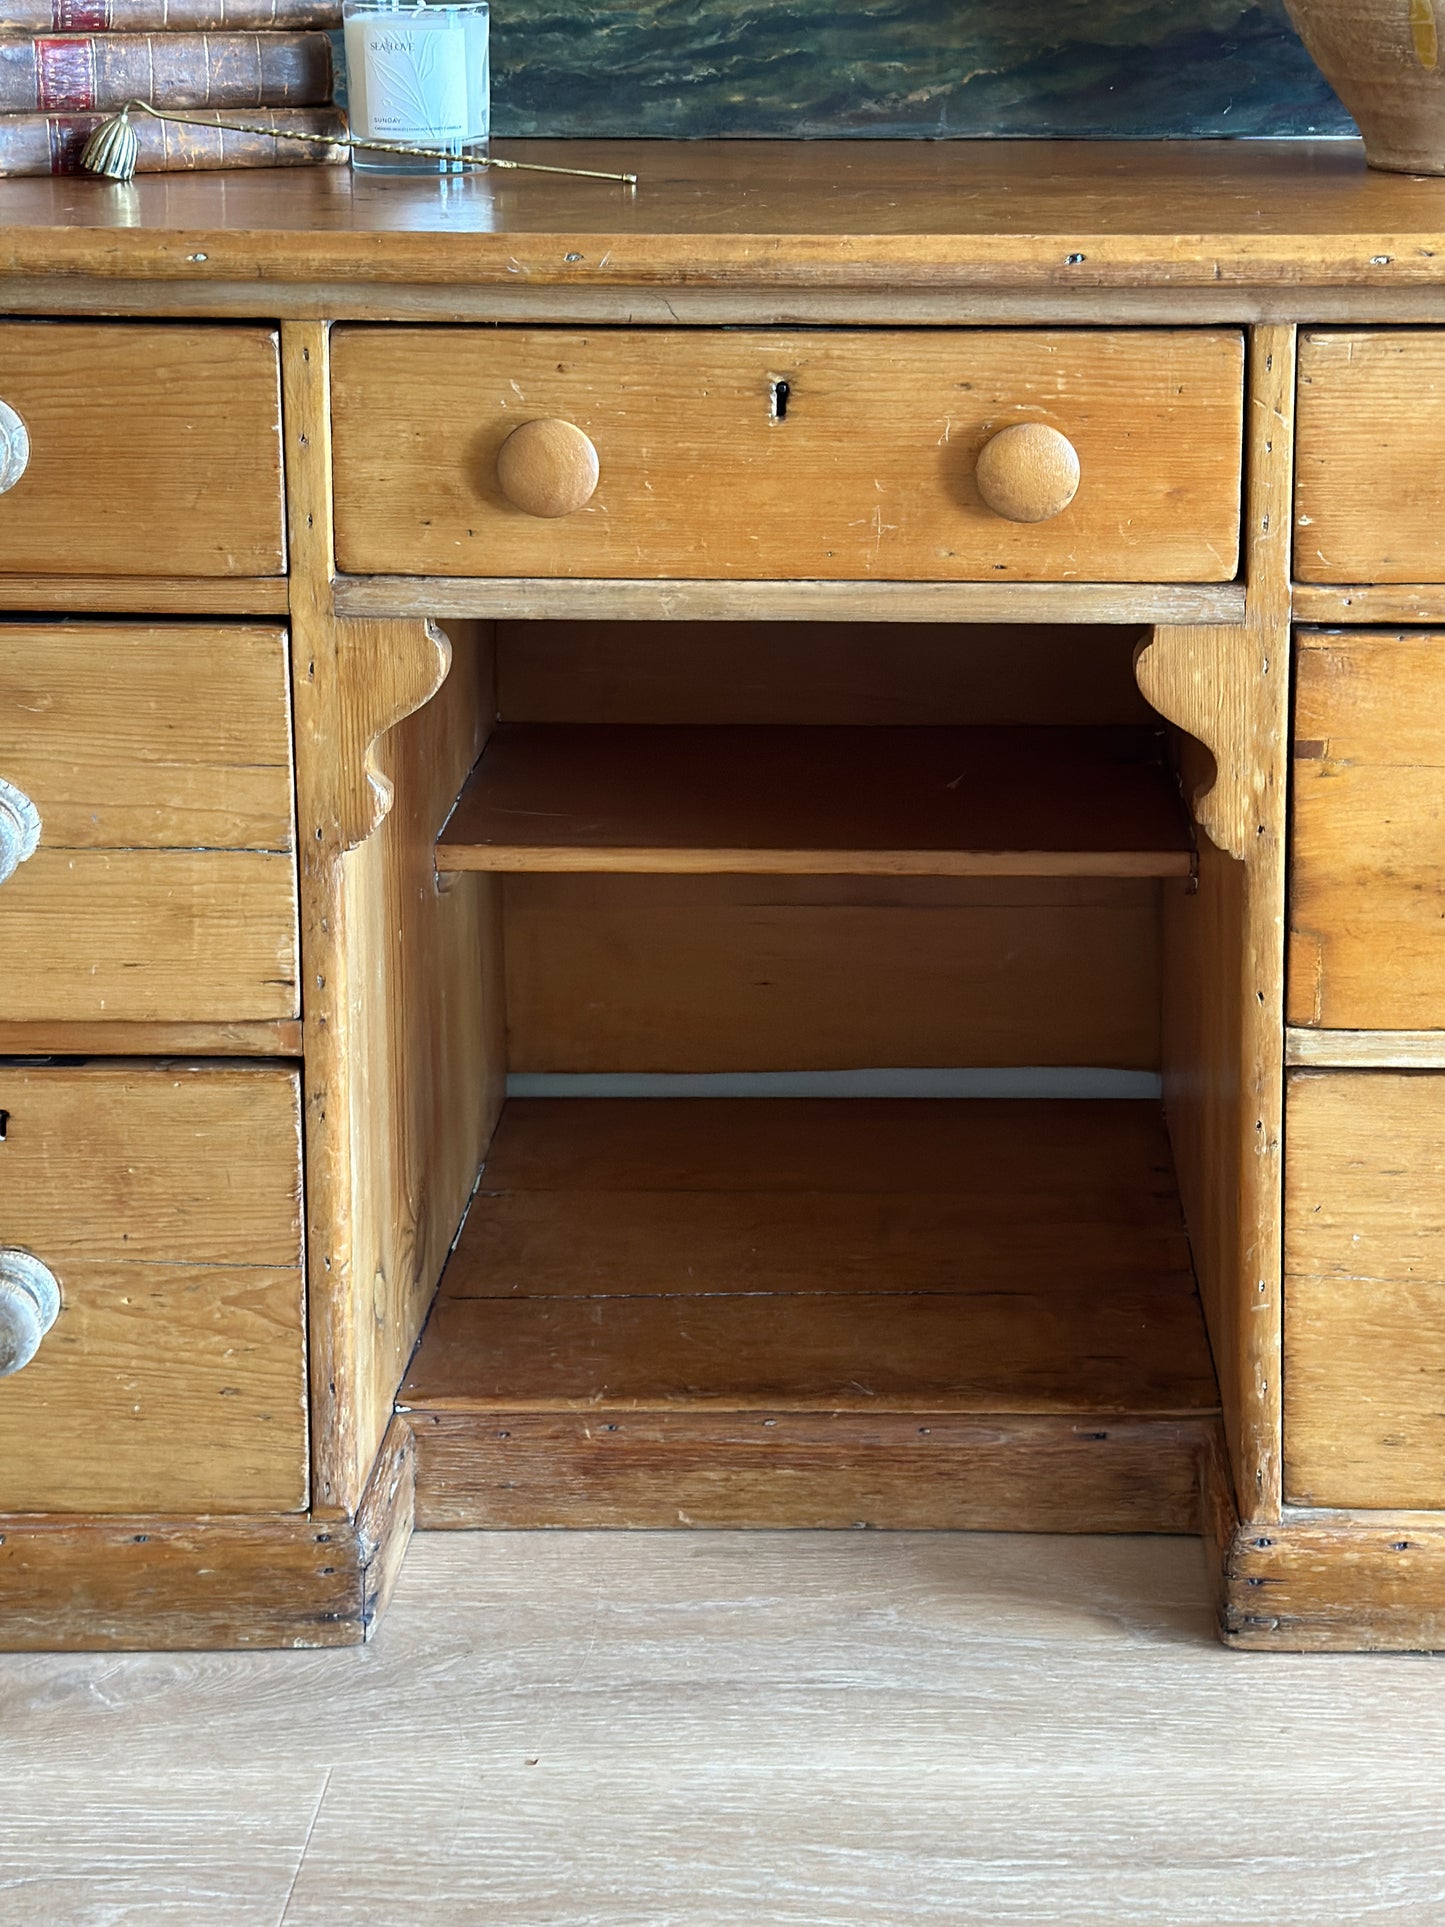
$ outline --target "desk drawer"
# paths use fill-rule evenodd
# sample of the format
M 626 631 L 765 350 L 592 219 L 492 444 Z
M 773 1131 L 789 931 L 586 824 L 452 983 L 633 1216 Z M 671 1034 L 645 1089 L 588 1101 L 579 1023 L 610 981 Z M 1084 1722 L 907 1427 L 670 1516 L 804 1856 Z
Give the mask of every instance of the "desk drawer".
M 1445 1074 L 1378 1072 L 1296 1072 L 1290 1076 L 1286 1115 L 1284 1433 L 1286 1498 L 1302 1505 L 1405 1509 L 1445 1507 Z
M 0 877 L 5 877 L 7 831 L 13 871 L 0 884 L 0 1018 L 11 1020 L 241 1021 L 292 1017 L 300 1012 L 287 639 L 276 627 L 0 622 Z
M 334 335 L 333 397 L 338 563 L 345 572 L 456 576 L 984 580 L 1227 581 L 1237 572 L 1243 345 L 1238 331 L 576 332 L 350 326 Z M 502 454 L 514 430 L 548 420 L 562 426 L 521 437 Z M 1074 460 L 1078 491 L 1064 505 Z
M 1343 1029 L 1445 1029 L 1445 633 L 1304 632 L 1298 637 L 1294 740 L 1288 1011 L 1291 1023 Z
M 285 572 L 277 337 L 265 327 L 3 321 L 0 329 L 0 469 L 0 554 L 0 572 L 70 576 L 221 577 L 274 576 Z M 21 470 L 19 418 L 28 455 Z
M 122 1064 L 0 1068 L 0 1246 L 38 1257 L 59 1282 L 63 1308 L 29 1363 L 0 1381 L 0 1511 L 252 1512 L 301 1508 L 307 1495 L 298 1076 L 286 1068 Z
M 1313 332 L 1300 337 L 1294 569 L 1297 580 L 1313 583 L 1428 583 L 1445 581 L 1445 329 Z

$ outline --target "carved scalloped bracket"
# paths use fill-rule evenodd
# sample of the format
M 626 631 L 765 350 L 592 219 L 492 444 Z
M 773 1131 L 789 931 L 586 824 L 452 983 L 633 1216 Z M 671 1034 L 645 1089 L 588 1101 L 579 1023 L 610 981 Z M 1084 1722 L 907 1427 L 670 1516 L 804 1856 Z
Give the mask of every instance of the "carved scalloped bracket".
M 1156 627 L 1135 651 L 1135 677 L 1146 699 L 1168 720 L 1202 743 L 1214 758 L 1215 774 L 1190 799 L 1194 820 L 1216 846 L 1243 861 L 1254 848 L 1263 828 L 1261 804 L 1268 779 L 1268 757 L 1262 753 L 1270 699 L 1269 679 L 1274 669 L 1264 635 L 1256 630 L 1232 627 L 1160 627 Z
M 373 835 L 393 806 L 394 786 L 377 759 L 381 741 L 391 729 L 423 706 L 440 690 L 452 666 L 452 646 L 444 631 L 432 621 L 398 620 L 339 620 L 336 625 L 336 660 L 340 699 L 339 766 L 336 799 L 341 850 L 353 849 Z

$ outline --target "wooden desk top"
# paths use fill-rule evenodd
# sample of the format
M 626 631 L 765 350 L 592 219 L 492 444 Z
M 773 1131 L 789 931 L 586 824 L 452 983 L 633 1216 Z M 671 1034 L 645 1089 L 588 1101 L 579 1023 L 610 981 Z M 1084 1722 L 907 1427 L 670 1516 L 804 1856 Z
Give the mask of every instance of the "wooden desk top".
M 589 180 L 492 174 L 444 181 L 304 169 L 143 178 L 129 187 L 72 178 L 0 181 L 0 274 L 236 281 L 413 283 L 445 286 L 839 288 L 1407 287 L 1445 281 L 1445 181 L 1368 172 L 1357 142 L 1062 143 L 852 141 L 819 143 L 533 142 L 506 147 L 512 157 L 639 172 L 636 191 Z

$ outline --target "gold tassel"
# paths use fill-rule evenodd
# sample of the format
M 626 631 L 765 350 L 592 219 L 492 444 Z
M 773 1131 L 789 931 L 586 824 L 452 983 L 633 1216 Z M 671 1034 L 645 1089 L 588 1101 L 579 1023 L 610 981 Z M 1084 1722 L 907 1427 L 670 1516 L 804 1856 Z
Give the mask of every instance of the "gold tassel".
M 157 119 L 183 125 L 265 135 L 273 139 L 442 160 L 484 170 L 523 171 L 610 181 L 634 187 L 639 179 L 636 175 L 509 160 L 464 152 L 458 156 L 446 150 L 348 135 L 339 136 L 293 131 L 159 110 L 137 99 L 126 103 L 119 112 L 96 128 L 82 149 L 81 165 L 86 171 L 117 182 L 131 182 L 137 169 L 139 142 L 128 116 L 137 110 Z

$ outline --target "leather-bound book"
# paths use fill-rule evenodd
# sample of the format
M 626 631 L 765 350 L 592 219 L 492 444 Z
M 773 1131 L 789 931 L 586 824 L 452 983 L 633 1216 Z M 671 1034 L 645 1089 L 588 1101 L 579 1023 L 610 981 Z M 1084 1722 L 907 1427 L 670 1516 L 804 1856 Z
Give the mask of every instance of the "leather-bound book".
M 341 0 L 0 0 L 0 32 L 33 35 L 109 32 L 218 32 L 341 27 Z
M 346 160 L 345 147 L 279 140 L 263 134 L 158 122 L 139 115 L 131 117 L 139 145 L 138 172 L 171 172 L 335 163 Z M 0 114 L 0 177 L 75 174 L 81 172 L 81 155 L 87 139 L 108 116 L 94 113 Z M 248 112 L 257 123 L 280 130 L 327 135 L 339 142 L 347 127 L 343 113 L 333 108 L 293 110 L 253 109 Z
M 117 34 L 113 33 L 40 36 L 0 35 L 0 112 L 81 112 L 116 108 L 133 99 L 175 109 L 194 107 L 237 108 L 326 106 L 331 100 L 333 76 L 331 39 L 324 31 Z

